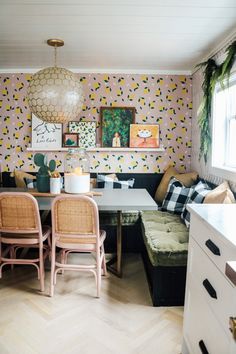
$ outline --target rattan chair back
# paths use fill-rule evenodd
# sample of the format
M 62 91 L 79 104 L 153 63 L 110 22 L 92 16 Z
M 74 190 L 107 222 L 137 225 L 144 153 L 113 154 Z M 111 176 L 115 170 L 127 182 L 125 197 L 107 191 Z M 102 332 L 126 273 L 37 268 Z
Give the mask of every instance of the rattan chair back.
M 87 196 L 69 195 L 63 195 L 55 198 L 52 207 L 52 216 L 53 234 L 54 234 L 60 237 L 66 237 L 69 239 L 73 234 L 73 237 L 82 238 L 87 237 L 88 243 L 96 243 L 96 237 L 99 237 L 99 220 L 97 204 L 95 202 L 92 198 Z M 83 238 L 83 243 L 85 240 Z
M 41 232 L 41 227 L 40 216 L 36 199 L 28 193 L 14 192 L 4 192 L 0 194 L 0 228 L 1 232 L 14 233 L 20 232 L 21 233 L 32 233 Z

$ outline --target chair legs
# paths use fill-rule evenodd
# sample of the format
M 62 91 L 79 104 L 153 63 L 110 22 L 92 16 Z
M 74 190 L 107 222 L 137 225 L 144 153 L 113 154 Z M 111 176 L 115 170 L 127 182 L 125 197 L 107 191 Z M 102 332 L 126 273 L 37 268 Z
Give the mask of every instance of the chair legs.
M 50 287 L 50 296 L 51 298 L 54 294 L 55 278 L 55 266 L 56 248 L 55 243 L 56 242 L 52 241 L 51 258 L 51 270 Z
M 101 263 L 99 266 L 98 264 L 97 271 L 96 283 L 97 287 L 97 298 L 101 297 L 100 296 L 101 290 Z M 100 259 L 99 262 L 100 264 Z
M 44 290 L 44 280 L 45 276 L 44 269 L 44 262 L 43 251 L 43 247 L 40 247 L 39 252 L 39 269 L 40 285 L 40 289 L 42 293 Z
M 2 251 L 2 244 L 0 240 L 0 280 L 2 277 L 2 269 L 1 265 Z
M 60 252 L 60 264 L 62 267 L 61 271 L 56 269 L 56 246 L 53 242 L 52 244 L 51 255 L 51 271 L 50 288 L 49 295 L 51 298 L 54 294 L 54 290 L 56 282 L 56 277 L 57 273 L 61 272 L 62 275 L 64 272 L 63 265 L 67 265 L 67 262 L 68 254 L 72 252 L 76 252 L 76 250 L 70 250 L 62 249 Z M 100 297 L 101 289 L 101 281 L 102 275 L 105 276 L 107 275 L 106 263 L 105 259 L 104 246 L 103 244 L 100 249 L 100 252 L 97 252 L 96 259 L 96 268 L 92 270 L 93 274 L 95 275 L 96 287 L 96 297 L 98 298 Z M 83 269 L 79 269 L 77 268 L 76 270 L 85 270 Z M 87 271 L 91 271 L 91 269 L 87 269 Z M 75 269 L 72 265 L 72 270 L 73 268 L 75 271 Z M 67 268 L 68 270 L 71 268 Z
M 63 248 L 60 253 L 61 253 L 60 258 L 61 256 L 61 262 L 62 264 L 66 264 L 67 263 L 67 259 L 68 253 L 65 248 L 64 250 Z M 63 268 L 60 272 L 60 274 L 64 275 L 64 271 Z
M 96 285 L 96 297 L 99 298 L 101 291 L 101 277 L 106 275 L 107 273 L 105 257 L 104 248 L 102 244 L 100 252 L 97 253 L 96 260 L 96 270 L 92 271 L 95 275 Z M 38 271 L 38 277 L 40 281 L 40 290 L 42 293 L 45 289 L 45 282 L 44 259 L 44 251 L 43 247 L 39 247 L 39 266 L 35 265 Z M 56 247 L 54 243 L 51 249 L 51 272 L 50 287 L 50 291 L 49 295 L 52 297 L 54 294 L 55 281 L 56 275 L 55 276 L 56 266 Z M 63 249 L 61 258 L 62 264 L 67 264 L 67 251 Z M 16 258 L 15 255 L 15 251 L 13 247 L 10 247 L 9 250 L 10 258 L 12 259 Z M 2 249 L 1 242 L 0 244 L 0 260 L 1 256 Z M 2 276 L 2 268 L 0 265 L 0 279 Z M 64 270 L 61 271 L 64 272 Z
M 9 254 L 10 252 L 10 257 L 11 259 L 15 259 L 16 258 L 15 251 L 13 246 L 10 247 L 10 251 Z M 11 264 L 11 270 L 15 269 L 14 268 L 14 264 Z
M 43 245 L 37 246 L 38 250 L 39 250 L 39 254 L 38 258 L 33 259 L 21 258 L 23 257 L 17 258 L 17 252 L 18 250 L 23 248 L 23 250 L 21 254 L 26 252 L 25 249 L 32 248 L 36 247 L 34 246 L 36 245 L 27 246 L 29 245 L 11 245 L 7 246 L 7 247 L 3 253 L 2 252 L 2 244 L 0 241 L 0 278 L 2 278 L 2 268 L 6 265 L 10 265 L 12 270 L 15 264 L 22 265 L 32 265 L 37 268 L 38 278 L 40 282 L 40 290 L 42 293 L 45 289 L 44 280 L 45 280 L 44 261 L 46 257 L 48 254 L 48 250 L 46 249 L 44 253 L 44 249 Z M 8 257 L 6 259 L 6 257 L 8 253 Z
M 102 275 L 105 276 L 107 275 L 106 263 L 105 259 L 104 244 L 102 244 L 98 253 L 97 251 L 96 263 L 97 267 L 96 272 L 96 278 L 97 294 L 97 298 L 101 297 L 100 296 L 101 290 L 101 279 Z M 103 275 L 102 273 L 103 270 Z
M 104 243 L 102 246 L 102 253 L 103 255 L 102 260 L 102 264 L 103 274 L 101 275 L 105 276 L 107 275 L 106 258 L 105 260 L 105 258 Z

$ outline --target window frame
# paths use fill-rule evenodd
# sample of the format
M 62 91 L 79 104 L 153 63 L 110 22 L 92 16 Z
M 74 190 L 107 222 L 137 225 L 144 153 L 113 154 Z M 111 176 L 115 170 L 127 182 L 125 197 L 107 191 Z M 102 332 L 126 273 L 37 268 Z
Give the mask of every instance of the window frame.
M 216 102 L 216 94 L 223 90 L 220 83 L 217 83 L 213 96 L 212 101 L 212 115 L 211 124 L 212 140 L 210 156 L 210 167 L 209 169 L 211 173 L 219 177 L 227 179 L 236 182 L 236 167 L 227 166 L 227 151 L 225 151 L 229 149 L 229 144 L 225 144 L 224 151 L 218 160 L 217 157 L 218 162 L 216 162 L 216 158 L 213 152 L 217 137 L 214 133 L 216 130 L 215 118 Z M 229 127 L 231 119 L 236 119 L 236 114 L 232 116 L 227 115 L 224 120 L 224 124 L 227 126 L 224 129 L 224 143 L 227 142 L 229 135 Z M 236 69 L 231 74 L 229 80 L 229 86 L 236 85 Z

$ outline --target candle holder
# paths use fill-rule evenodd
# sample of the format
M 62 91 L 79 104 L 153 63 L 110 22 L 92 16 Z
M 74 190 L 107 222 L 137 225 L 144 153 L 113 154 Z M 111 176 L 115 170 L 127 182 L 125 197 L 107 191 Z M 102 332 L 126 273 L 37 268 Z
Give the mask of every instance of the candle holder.
M 65 160 L 65 172 L 64 176 L 65 188 L 65 192 L 74 194 L 81 193 L 86 193 L 90 191 L 90 164 L 89 157 L 85 150 L 86 149 L 70 149 L 66 155 Z

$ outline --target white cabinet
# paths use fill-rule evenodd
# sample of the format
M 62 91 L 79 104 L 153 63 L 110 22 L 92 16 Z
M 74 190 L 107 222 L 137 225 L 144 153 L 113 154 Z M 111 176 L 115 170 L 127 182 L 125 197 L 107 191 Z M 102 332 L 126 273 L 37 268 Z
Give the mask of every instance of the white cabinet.
M 236 337 L 229 328 L 233 321 L 230 318 L 236 319 L 236 273 L 233 268 L 226 272 L 226 263 L 236 261 L 236 205 L 199 205 L 195 204 L 188 207 L 191 214 L 190 235 L 188 256 L 187 277 L 184 316 L 184 336 L 183 341 L 182 354 L 236 354 Z

